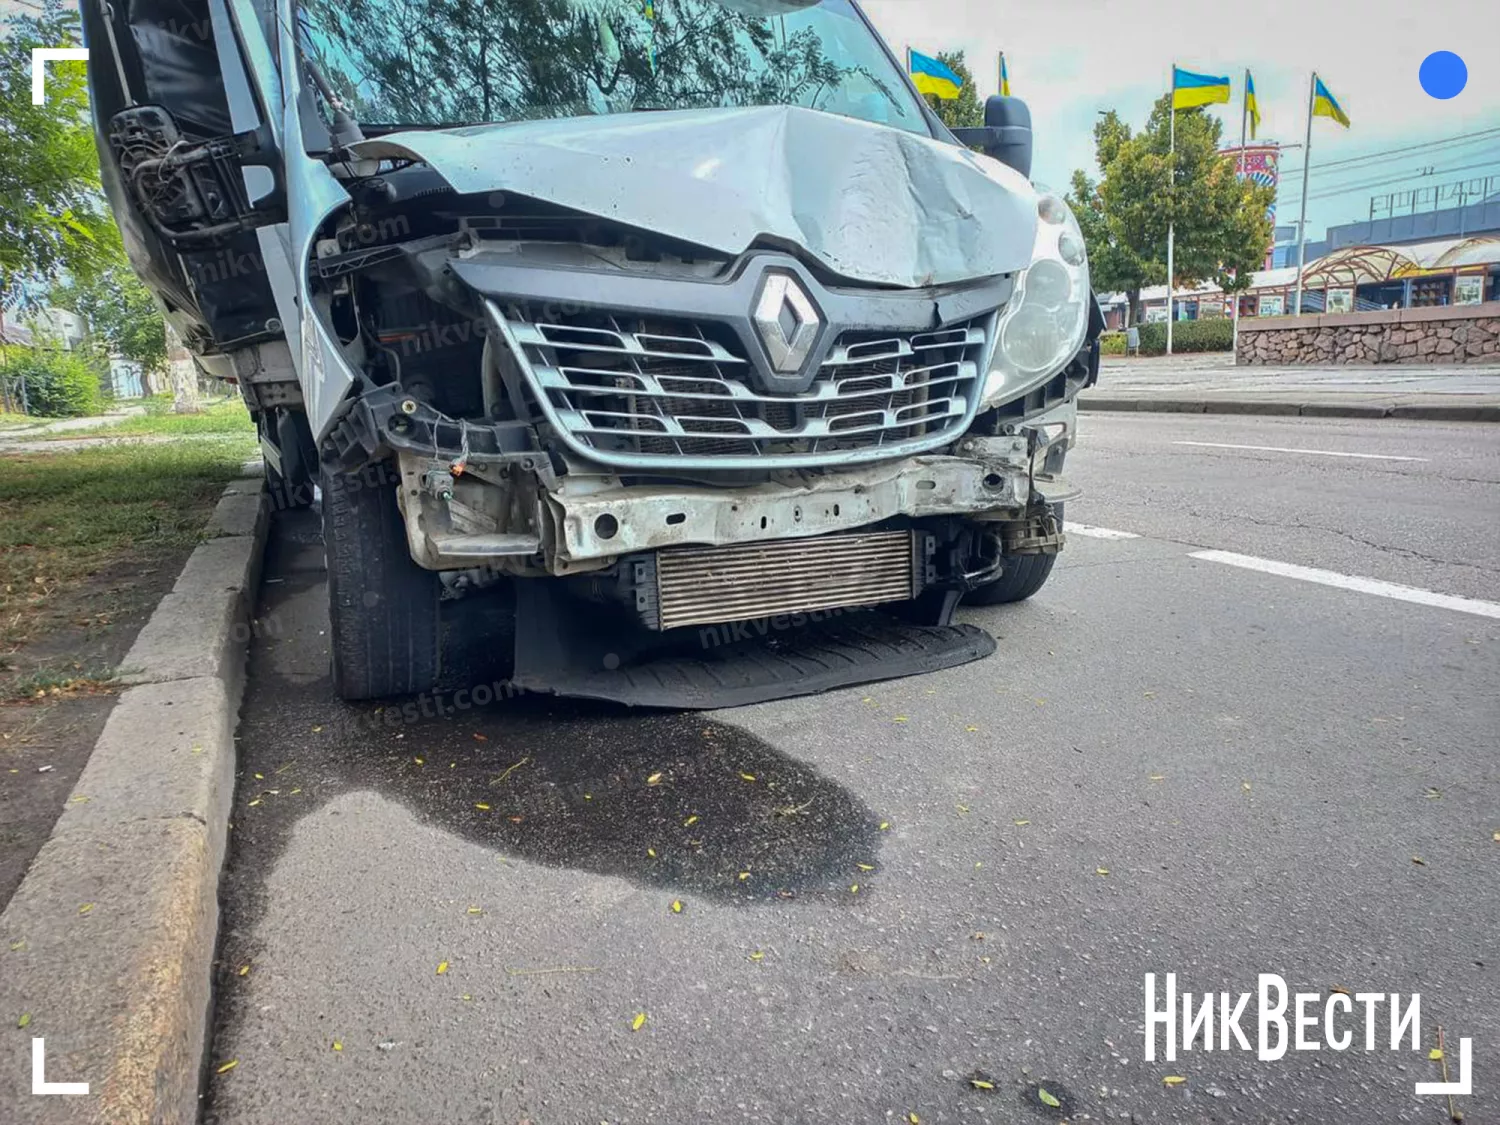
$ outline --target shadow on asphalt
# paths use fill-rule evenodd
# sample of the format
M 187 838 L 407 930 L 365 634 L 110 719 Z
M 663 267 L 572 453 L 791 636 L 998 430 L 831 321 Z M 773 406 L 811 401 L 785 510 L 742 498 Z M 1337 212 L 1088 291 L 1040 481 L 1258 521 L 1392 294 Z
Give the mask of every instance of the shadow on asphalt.
M 315 513 L 280 513 L 269 547 L 240 731 L 240 754 L 230 869 L 230 897 L 257 890 L 245 884 L 271 869 L 289 831 L 305 813 L 344 792 L 368 788 L 409 806 L 434 825 L 507 855 L 552 866 L 577 868 L 730 903 L 813 896 L 848 903 L 847 874 L 855 862 L 872 863 L 881 829 L 871 812 L 847 790 L 742 730 L 694 714 L 634 713 L 615 707 L 527 695 L 474 707 L 495 689 L 491 683 L 389 703 L 347 705 L 334 699 L 327 674 L 327 629 L 322 554 Z

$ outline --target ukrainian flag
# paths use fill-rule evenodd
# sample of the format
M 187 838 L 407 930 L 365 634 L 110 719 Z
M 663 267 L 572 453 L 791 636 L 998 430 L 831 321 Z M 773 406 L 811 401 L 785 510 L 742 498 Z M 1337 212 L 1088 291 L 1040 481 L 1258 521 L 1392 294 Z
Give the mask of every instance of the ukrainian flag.
M 999 93 L 1003 96 L 1011 96 L 1010 84 L 1007 65 L 1004 52 L 1001 52 L 999 57 L 1000 65 L 1000 84 Z
M 1190 72 L 1174 66 L 1173 71 L 1173 109 L 1187 109 L 1218 103 L 1228 103 L 1231 99 L 1229 76 L 1217 77 Z
M 947 66 L 937 59 L 929 57 L 915 51 L 908 50 L 910 75 L 919 92 L 932 95 L 943 100 L 957 99 L 963 84 L 962 79 Z
M 1257 132 L 1261 121 L 1261 117 L 1252 77 L 1247 69 L 1245 77 L 1246 82 L 1245 97 L 1245 108 L 1248 115 L 1249 135 L 1252 140 L 1256 138 Z
M 1315 75 L 1314 80 L 1313 107 L 1312 115 L 1329 117 L 1346 128 L 1350 126 L 1350 120 L 1320 78 Z

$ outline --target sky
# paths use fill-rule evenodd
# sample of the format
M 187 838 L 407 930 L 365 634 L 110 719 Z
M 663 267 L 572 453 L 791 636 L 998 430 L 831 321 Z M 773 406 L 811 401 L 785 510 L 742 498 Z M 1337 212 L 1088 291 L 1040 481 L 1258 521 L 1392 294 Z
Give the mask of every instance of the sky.
M 1304 141 L 1310 72 L 1315 69 L 1352 120 L 1347 131 L 1325 117 L 1314 120 L 1307 236 L 1317 239 L 1328 225 L 1369 218 L 1369 197 L 1407 188 L 1500 174 L 1500 133 L 1457 144 L 1321 171 L 1319 165 L 1500 127 L 1500 9 L 1494 0 L 1255 0 L 1249 3 L 1149 4 L 1104 0 L 859 0 L 898 55 L 907 46 L 928 54 L 963 48 L 984 97 L 997 91 L 996 55 L 1005 50 L 1013 93 L 1031 108 L 1035 133 L 1034 179 L 1062 190 L 1076 167 L 1097 176 L 1091 130 L 1100 110 L 1115 109 L 1136 129 L 1143 125 L 1153 101 L 1169 88 L 1171 65 L 1233 79 L 1234 103 L 1212 108 L 1224 118 L 1226 143 L 1238 143 L 1244 70 L 1251 69 L 1262 115 L 1260 139 L 1300 145 Z M 1420 62 L 1433 50 L 1450 50 L 1464 58 L 1470 75 L 1464 92 L 1446 102 L 1430 98 L 1417 81 Z M 1277 223 L 1294 224 L 1300 196 L 1301 151 L 1285 152 Z

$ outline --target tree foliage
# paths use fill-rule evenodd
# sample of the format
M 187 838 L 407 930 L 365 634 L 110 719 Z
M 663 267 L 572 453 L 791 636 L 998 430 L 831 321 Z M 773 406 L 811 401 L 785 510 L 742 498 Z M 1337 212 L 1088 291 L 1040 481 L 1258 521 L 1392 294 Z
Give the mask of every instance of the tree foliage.
M 80 46 L 80 21 L 76 11 L 64 11 L 59 0 L 46 0 L 38 12 L 9 17 L 0 40 L 0 308 L 29 302 L 38 285 L 62 270 L 86 277 L 108 261 L 100 245 L 113 226 L 100 191 L 98 158 L 88 117 L 88 99 L 83 62 L 47 63 L 46 100 L 40 107 L 31 104 L 31 52 L 34 47 Z
M 1095 125 L 1096 159 L 1101 178 L 1096 181 L 1080 169 L 1074 173 L 1069 198 L 1085 235 L 1095 287 L 1102 291 L 1124 291 L 1134 314 L 1143 286 L 1166 283 L 1167 226 L 1175 224 L 1174 285 L 1191 286 L 1212 280 L 1227 292 L 1243 290 L 1262 263 L 1273 232 L 1268 212 L 1275 191 L 1238 177 L 1234 163 L 1219 154 L 1222 123 L 1202 110 L 1177 110 L 1174 149 L 1172 153 L 1170 95 L 1158 100 L 1144 129 L 1136 134 L 1112 110 Z
M 965 52 L 961 50 L 955 52 L 939 52 L 938 59 L 962 79 L 963 83 L 957 98 L 945 100 L 927 94 L 926 99 L 937 115 L 950 128 L 975 127 L 984 126 L 984 107 L 979 98 L 974 77 L 966 62 Z
M 110 228 L 101 238 L 101 251 L 106 263 L 93 271 L 55 286 L 51 293 L 51 303 L 79 314 L 88 323 L 91 342 L 99 350 L 138 363 L 146 376 L 159 375 L 167 370 L 167 354 L 165 322 L 151 295 L 130 266 L 116 229 Z

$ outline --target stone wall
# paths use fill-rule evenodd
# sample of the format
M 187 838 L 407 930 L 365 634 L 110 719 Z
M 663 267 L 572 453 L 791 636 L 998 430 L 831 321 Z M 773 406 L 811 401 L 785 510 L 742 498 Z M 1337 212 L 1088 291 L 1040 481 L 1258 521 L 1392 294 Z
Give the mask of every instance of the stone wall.
M 1426 364 L 1500 363 L 1500 301 L 1476 305 L 1275 318 L 1245 318 L 1240 321 L 1237 363 L 1256 365 L 1369 364 L 1385 363 Z

